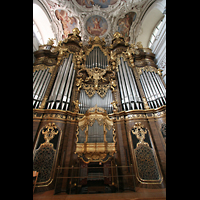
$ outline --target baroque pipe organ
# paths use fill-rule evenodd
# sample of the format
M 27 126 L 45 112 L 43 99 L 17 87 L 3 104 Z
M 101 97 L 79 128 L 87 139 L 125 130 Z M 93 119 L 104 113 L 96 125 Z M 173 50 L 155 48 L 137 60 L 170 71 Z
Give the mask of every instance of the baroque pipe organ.
M 113 36 L 112 44 L 106 45 L 105 40 L 98 37 L 90 38 L 87 45 L 82 44 L 79 30 L 76 27 L 68 37 L 54 46 L 51 39 L 47 45 L 41 45 L 38 51 L 34 52 L 36 59 L 33 65 L 33 171 L 39 171 L 38 181 L 36 187 L 36 192 L 55 188 L 56 192 L 67 191 L 72 184 L 82 187 L 87 184 L 88 178 L 84 179 L 78 178 L 71 180 L 63 178 L 72 175 L 71 167 L 77 167 L 76 176 L 89 176 L 89 170 L 85 170 L 89 166 L 103 165 L 104 173 L 109 173 L 113 176 L 117 173 L 122 177 L 119 181 L 114 178 L 106 180 L 108 185 L 125 189 L 130 188 L 131 179 L 128 175 L 133 174 L 137 187 L 161 188 L 165 186 L 166 164 L 166 86 L 162 79 L 162 70 L 158 69 L 154 62 L 154 55 L 149 48 L 144 48 L 140 42 L 133 44 L 127 44 L 120 33 L 116 32 Z M 106 170 L 106 166 L 124 166 L 120 171 Z M 133 173 L 128 167 L 133 166 Z

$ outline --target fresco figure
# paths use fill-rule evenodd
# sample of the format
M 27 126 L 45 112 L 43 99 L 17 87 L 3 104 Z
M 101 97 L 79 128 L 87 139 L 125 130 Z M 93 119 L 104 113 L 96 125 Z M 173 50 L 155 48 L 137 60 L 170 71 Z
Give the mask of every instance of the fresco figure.
M 91 17 L 86 21 L 86 29 L 88 33 L 94 36 L 100 36 L 104 34 L 107 30 L 108 29 L 108 25 L 105 19 L 102 17 L 98 15 L 95 15 Z
M 55 11 L 55 14 L 58 20 L 61 20 L 63 30 L 64 34 L 62 35 L 62 39 L 63 39 L 67 38 L 69 33 L 72 33 L 72 30 L 77 27 L 77 22 L 76 18 L 72 17 L 69 17 L 66 11 L 58 9 L 58 10 Z
M 92 21 L 93 19 L 94 29 L 100 29 L 101 28 L 99 24 L 101 19 L 100 17 L 99 21 L 96 17 L 95 20 L 93 18 Z
M 122 34 L 122 36 L 126 39 L 124 40 L 130 41 L 129 34 L 130 28 L 132 24 L 135 20 L 136 16 L 136 13 L 134 12 L 130 12 L 126 14 L 124 18 L 118 20 L 117 24 L 118 28 L 118 32 Z

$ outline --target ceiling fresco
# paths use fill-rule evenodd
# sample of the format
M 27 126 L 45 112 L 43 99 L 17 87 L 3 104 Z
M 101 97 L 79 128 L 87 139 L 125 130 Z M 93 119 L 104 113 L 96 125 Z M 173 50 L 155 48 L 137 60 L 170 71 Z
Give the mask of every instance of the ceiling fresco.
M 135 39 L 141 31 L 140 30 L 141 26 L 138 25 L 141 18 L 141 13 L 146 13 L 144 12 L 154 0 L 40 0 L 45 2 L 49 8 L 50 12 L 52 15 L 52 20 L 54 23 L 51 28 L 55 30 L 55 35 L 57 42 L 66 38 L 67 38 L 69 33 L 72 33 L 73 28 L 78 28 L 80 31 L 80 35 L 84 44 L 86 44 L 90 36 L 99 36 L 100 38 L 104 37 L 106 43 L 111 43 L 113 35 L 117 30 L 129 43 L 134 43 Z
M 66 11 L 59 9 L 55 11 L 55 14 L 58 20 L 60 20 L 62 24 L 63 33 L 62 38 L 63 39 L 67 38 L 69 33 L 72 33 L 72 30 L 77 27 L 77 22 L 76 18 L 72 17 L 69 17 Z
M 125 40 L 130 41 L 129 33 L 130 29 L 131 26 L 134 21 L 135 21 L 136 17 L 136 13 L 134 12 L 130 12 L 126 14 L 124 18 L 118 20 L 117 25 L 118 29 L 118 33 L 119 31 L 125 39 Z
M 116 0 L 76 0 L 79 5 L 84 6 L 87 8 L 92 8 L 94 4 L 95 5 L 101 6 L 99 7 L 101 8 L 106 8 L 110 5 L 112 5 L 116 3 L 118 1 Z
M 86 23 L 86 29 L 88 33 L 94 36 L 100 36 L 104 34 L 106 33 L 104 32 L 106 32 L 108 28 L 108 24 L 104 18 L 100 16 L 96 15 L 90 17 L 89 18 Z

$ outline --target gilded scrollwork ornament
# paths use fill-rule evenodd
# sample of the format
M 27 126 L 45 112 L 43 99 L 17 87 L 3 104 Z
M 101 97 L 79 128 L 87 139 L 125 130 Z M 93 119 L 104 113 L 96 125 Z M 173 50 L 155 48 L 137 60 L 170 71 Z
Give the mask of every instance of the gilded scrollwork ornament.
M 54 136 L 58 134 L 57 125 L 56 127 L 55 123 L 47 123 L 49 124 L 45 126 L 46 130 L 44 130 L 46 131 L 42 130 L 42 134 L 44 135 L 45 143 L 49 143 L 51 139 L 52 140 L 54 137 Z
M 115 79 L 114 81 L 111 77 L 110 82 L 110 87 L 113 93 L 115 91 L 114 87 L 116 87 L 117 86 L 116 81 Z
M 85 63 L 86 59 L 86 57 L 84 53 L 83 49 L 81 49 L 80 52 L 76 52 L 75 55 L 76 60 L 76 64 L 79 70 L 81 68 L 81 64 L 82 65 Z
M 116 101 L 115 101 L 111 102 L 111 103 L 113 107 L 113 111 L 114 113 L 119 111 L 118 110 L 117 103 L 119 102 Z
M 137 148 L 139 145 L 144 145 L 148 146 L 150 145 L 146 142 L 144 142 L 145 136 L 146 133 L 147 135 L 147 130 L 145 130 L 147 129 L 143 130 L 144 126 L 140 123 L 142 122 L 137 122 L 139 123 L 135 123 L 134 127 L 134 131 L 133 129 L 132 132 L 135 136 L 136 134 L 136 136 L 139 141 L 137 144 Z

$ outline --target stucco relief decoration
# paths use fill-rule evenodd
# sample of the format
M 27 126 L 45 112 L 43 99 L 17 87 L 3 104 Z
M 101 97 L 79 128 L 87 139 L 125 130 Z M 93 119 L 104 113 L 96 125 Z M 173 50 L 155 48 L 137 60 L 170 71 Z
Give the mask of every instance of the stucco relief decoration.
M 126 14 L 124 18 L 118 20 L 117 24 L 118 28 L 118 33 L 119 31 L 122 35 L 122 37 L 124 37 L 126 41 L 130 41 L 129 33 L 132 23 L 135 21 L 136 17 L 136 13 L 134 12 L 130 12 Z
M 110 5 L 112 5 L 116 3 L 118 1 L 116 0 L 76 0 L 79 5 L 84 6 L 87 8 L 91 8 L 95 5 L 101 6 L 99 7 L 101 8 L 106 8 Z
M 88 33 L 94 36 L 100 36 L 105 34 L 108 28 L 108 24 L 106 20 L 102 17 L 98 15 L 94 15 L 94 16 L 89 17 L 87 21 L 86 22 L 86 29 Z
M 75 17 L 69 17 L 67 12 L 63 10 L 59 9 L 55 11 L 55 14 L 58 20 L 60 20 L 62 24 L 63 31 L 64 35 L 63 33 L 62 38 L 63 39 L 67 38 L 69 33 L 72 33 L 72 30 L 77 27 L 77 21 Z

